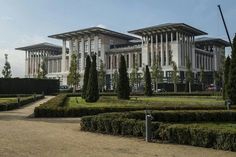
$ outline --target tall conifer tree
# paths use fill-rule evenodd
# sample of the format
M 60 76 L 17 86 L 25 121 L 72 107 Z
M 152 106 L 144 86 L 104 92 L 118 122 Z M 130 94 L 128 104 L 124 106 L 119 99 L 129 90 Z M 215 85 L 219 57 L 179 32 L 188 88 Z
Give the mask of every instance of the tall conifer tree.
M 96 61 L 96 55 L 93 55 L 92 58 L 92 62 L 89 73 L 89 78 L 88 82 L 87 87 L 86 102 L 96 102 L 99 98 L 98 80 L 98 75 Z
M 123 55 L 121 55 L 121 58 L 119 68 L 119 75 L 118 84 L 117 91 L 118 99 L 127 99 L 125 100 L 129 99 L 130 93 L 129 80 L 127 72 L 125 59 Z
M 89 77 L 89 72 L 91 64 L 90 56 L 88 55 L 86 58 L 86 65 L 85 69 L 83 82 L 82 93 L 82 98 L 85 99 L 86 97 L 87 86 Z
M 225 64 L 224 69 L 225 67 L 224 72 L 224 82 L 223 95 L 223 99 L 226 99 L 227 97 L 227 88 L 229 77 L 230 64 L 231 60 L 229 56 L 228 56 L 225 61 Z
M 233 46 L 232 55 L 230 67 L 229 79 L 228 88 L 228 96 L 232 101 L 235 105 L 236 101 L 236 33 L 235 36 L 233 40 Z
M 148 96 L 152 96 L 152 88 L 151 81 L 151 77 L 148 65 L 146 65 L 145 76 L 145 95 Z

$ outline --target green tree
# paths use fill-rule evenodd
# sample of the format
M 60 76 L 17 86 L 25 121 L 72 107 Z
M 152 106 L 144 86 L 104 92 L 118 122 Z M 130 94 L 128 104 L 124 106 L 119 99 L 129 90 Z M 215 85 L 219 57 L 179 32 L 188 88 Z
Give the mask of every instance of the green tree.
M 87 86 L 86 98 L 86 102 L 96 102 L 99 98 L 98 80 L 98 75 L 96 61 L 96 55 L 93 55 L 92 57 L 92 61 L 91 66 L 89 72 L 89 78 Z
M 119 67 L 119 76 L 117 90 L 118 90 L 117 93 L 118 99 L 127 99 L 125 100 L 129 99 L 130 93 L 129 80 L 127 72 L 126 64 L 125 59 L 123 55 L 121 55 L 121 57 Z
M 98 74 L 99 72 L 98 80 L 99 90 L 103 92 L 104 90 L 104 86 L 105 88 L 106 81 L 105 76 L 106 78 L 106 73 L 104 67 L 103 61 L 101 59 L 100 62 L 100 68 Z
M 192 65 L 191 67 L 192 64 L 189 58 L 190 57 L 187 57 L 187 61 L 186 66 L 187 70 L 186 75 L 186 86 L 188 86 L 188 88 L 187 88 L 189 93 L 191 93 L 191 84 L 193 79 L 192 74 Z
M 236 103 L 236 33 L 235 36 L 233 40 L 233 45 L 232 54 L 230 68 L 229 78 L 228 87 L 228 95 L 229 99 L 230 99 L 234 102 L 232 103 Z
M 229 56 L 228 56 L 225 61 L 225 65 L 224 68 L 225 66 L 224 73 L 224 78 L 223 93 L 223 99 L 226 99 L 228 97 L 227 92 L 227 88 L 229 77 L 230 64 L 231 60 Z
M 158 89 L 158 83 L 161 83 L 163 80 L 163 73 L 161 68 L 162 67 L 158 65 L 158 62 L 154 62 L 152 68 L 151 66 L 152 70 L 152 79 L 155 86 L 156 92 Z
M 151 77 L 148 65 L 146 65 L 145 76 L 145 95 L 148 96 L 152 96 L 152 88 L 151 81 Z
M 48 72 L 47 69 L 48 69 L 47 64 L 47 58 L 46 57 L 44 58 L 43 59 L 41 66 L 39 62 L 39 67 L 41 68 L 38 68 L 38 78 L 45 79 Z
M 174 92 L 177 92 L 177 85 L 179 77 L 178 76 L 177 66 L 175 62 L 174 61 L 170 62 L 172 63 L 173 72 L 172 73 L 172 81 L 174 85 Z
M 73 93 L 75 93 L 76 89 L 76 85 L 77 87 L 80 81 L 80 75 L 77 69 L 77 56 L 74 54 L 72 54 L 71 57 L 71 63 L 69 73 L 67 77 L 67 81 L 68 85 L 74 86 L 73 87 Z
M 117 87 L 119 75 L 118 76 L 118 72 L 119 71 L 115 70 L 112 76 L 112 83 L 113 89 L 116 93 L 117 91 Z
M 8 61 L 8 56 L 9 55 L 5 54 L 5 64 L 3 69 L 2 72 L 4 78 L 11 78 L 11 76 L 12 76 L 10 63 Z
M 89 55 L 87 55 L 86 60 L 86 65 L 84 75 L 83 81 L 82 94 L 82 98 L 85 99 L 86 98 L 87 86 L 89 78 L 89 72 L 91 64 L 91 60 Z

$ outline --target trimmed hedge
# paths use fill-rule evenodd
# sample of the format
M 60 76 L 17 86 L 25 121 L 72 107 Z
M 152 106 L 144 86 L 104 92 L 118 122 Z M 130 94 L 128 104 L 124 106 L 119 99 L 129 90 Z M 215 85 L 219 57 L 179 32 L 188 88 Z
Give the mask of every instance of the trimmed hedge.
M 59 80 L 51 79 L 44 79 L 26 78 L 0 78 L 0 94 L 34 94 L 32 93 L 42 94 L 44 91 L 44 94 L 47 94 L 58 93 L 59 89 Z
M 166 141 L 172 143 L 184 144 L 189 145 L 205 147 L 209 148 L 210 147 L 217 149 L 236 151 L 236 130 L 226 129 L 224 127 L 218 128 L 213 126 L 207 126 L 209 125 L 204 123 L 194 124 L 173 124 L 154 121 L 152 124 L 152 129 L 153 139 L 156 140 Z M 102 114 L 94 116 L 90 116 L 82 117 L 80 122 L 81 130 L 86 131 L 102 133 L 106 134 L 131 136 L 140 137 L 145 137 L 145 125 L 144 120 L 137 119 L 136 118 L 129 116 L 136 112 L 129 113 L 110 113 Z M 224 115 L 231 116 L 235 119 L 235 113 L 225 112 Z M 224 118 L 220 121 L 230 120 Z M 173 121 L 172 119 L 168 121 Z
M 108 134 L 117 135 L 123 135 L 140 137 L 141 136 L 145 137 L 145 125 L 144 121 L 137 120 L 133 119 L 129 119 L 121 116 L 120 115 L 119 113 L 111 114 L 107 113 L 109 114 L 104 114 L 96 116 L 87 116 L 82 118 L 81 121 L 81 130 L 86 131 L 96 132 Z M 153 122 L 152 129 L 152 131 L 157 130 L 159 127 L 160 123 L 156 122 Z
M 160 106 L 153 104 L 155 105 L 143 106 L 117 106 L 97 107 L 81 107 L 71 108 L 64 106 L 65 102 L 68 98 L 66 97 L 75 96 L 75 94 L 67 94 L 63 93 L 65 94 L 60 94 L 46 103 L 42 104 L 38 107 L 36 107 L 34 111 L 35 117 L 79 117 L 91 115 L 96 115 L 101 113 L 116 112 L 123 112 L 130 111 L 145 110 L 147 109 L 152 110 L 222 110 L 226 108 L 225 106 L 216 106 L 212 107 L 212 105 L 186 106 L 180 106 L 174 107 L 176 106 Z M 170 112 L 168 116 L 172 116 Z M 188 117 L 191 113 L 185 116 Z M 141 115 L 142 117 L 142 112 Z M 175 119 L 177 118 L 172 118 Z
M 189 111 L 185 110 L 187 111 L 153 111 L 152 113 L 153 119 L 154 121 L 165 122 L 207 122 L 219 122 L 236 121 L 236 111 L 216 110 L 208 110 L 210 111 L 204 110 L 197 110 Z M 145 120 L 145 113 L 140 111 L 134 111 L 136 112 L 131 112 L 125 116 L 128 118 L 136 119 L 141 120 Z
M 25 105 L 41 99 L 44 98 L 44 95 L 39 95 L 35 97 L 32 97 L 21 100 L 20 101 L 19 103 L 17 102 L 1 103 L 0 104 L 0 111 L 4 111 L 16 109 Z
M 170 142 L 171 143 L 183 144 L 197 146 L 209 148 L 220 149 L 225 150 L 236 151 L 236 131 L 228 130 L 206 127 L 196 124 L 173 124 L 175 125 L 168 124 L 164 124 L 166 125 L 161 125 L 157 131 L 155 132 L 155 136 L 160 138 L 161 140 Z

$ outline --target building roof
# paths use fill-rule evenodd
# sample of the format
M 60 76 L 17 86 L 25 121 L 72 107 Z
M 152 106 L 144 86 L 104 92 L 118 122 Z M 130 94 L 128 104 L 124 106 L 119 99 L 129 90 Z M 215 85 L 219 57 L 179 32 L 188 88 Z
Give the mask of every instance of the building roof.
M 207 43 L 205 42 L 210 43 L 214 44 L 212 43 L 214 43 L 226 46 L 226 47 L 230 46 L 229 42 L 226 41 L 220 38 L 216 38 L 206 37 L 200 37 L 202 38 L 197 38 L 195 39 L 195 43 L 205 43 L 203 42 Z
M 139 39 L 133 36 L 118 32 L 117 32 L 103 28 L 99 27 L 89 27 L 91 28 L 87 28 L 74 31 L 68 32 L 52 35 L 48 36 L 51 38 L 60 39 L 64 39 L 69 38 L 80 35 L 84 35 L 94 33 L 99 33 L 108 35 L 117 37 L 123 39 L 130 40 L 134 40 Z
M 23 47 L 15 48 L 17 50 L 29 51 L 36 50 L 53 50 L 62 51 L 62 47 L 51 43 L 43 42 L 45 43 L 41 43 L 27 46 Z
M 206 35 L 207 33 L 191 26 L 184 23 L 164 23 L 166 24 L 162 24 L 154 26 L 142 28 L 141 29 L 133 30 L 132 30 L 128 32 L 133 34 L 140 35 L 144 35 L 149 33 L 152 32 L 156 33 L 161 32 L 174 31 L 179 30 L 190 33 L 196 36 L 201 35 Z

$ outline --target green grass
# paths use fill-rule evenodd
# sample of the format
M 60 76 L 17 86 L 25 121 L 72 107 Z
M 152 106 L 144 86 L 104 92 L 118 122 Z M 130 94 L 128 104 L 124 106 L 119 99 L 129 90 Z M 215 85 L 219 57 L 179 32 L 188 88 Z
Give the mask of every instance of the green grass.
M 191 128 L 204 129 L 202 130 L 207 129 L 213 130 L 226 131 L 235 132 L 236 134 L 236 124 L 235 122 L 229 123 L 231 122 L 223 122 L 215 123 L 211 122 L 213 123 L 208 122 L 210 123 L 202 122 L 204 123 L 191 123 L 187 124 L 189 123 L 179 124 L 173 124 L 170 126 L 177 127 L 186 127 Z
M 17 102 L 17 97 L 9 97 L 7 98 L 0 98 L 0 104 L 7 103 L 12 103 Z M 25 97 L 21 97 L 20 100 L 25 100 L 30 98 L 33 96 L 29 96 Z
M 12 102 L 16 102 L 17 100 L 17 98 L 0 98 L 0 103 L 5 103 Z
M 68 97 L 68 98 L 65 105 L 66 106 L 70 108 L 79 107 L 110 107 L 108 106 L 116 107 L 125 106 L 129 107 L 153 105 L 162 106 L 204 106 L 208 105 L 217 106 L 221 105 L 220 106 L 224 105 L 224 101 L 221 99 L 217 99 L 214 97 L 197 96 L 187 97 L 179 97 L 173 96 L 167 97 L 169 96 L 157 97 L 133 97 L 132 96 L 130 100 L 118 100 L 117 97 L 111 96 L 104 96 L 100 97 L 99 101 L 95 103 L 88 103 L 84 101 L 81 97 Z

